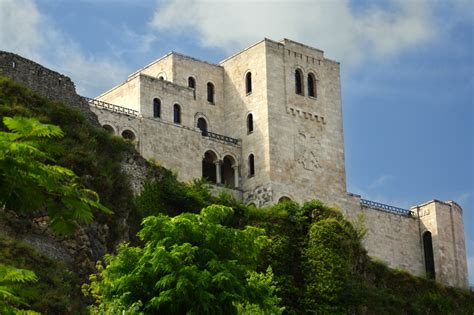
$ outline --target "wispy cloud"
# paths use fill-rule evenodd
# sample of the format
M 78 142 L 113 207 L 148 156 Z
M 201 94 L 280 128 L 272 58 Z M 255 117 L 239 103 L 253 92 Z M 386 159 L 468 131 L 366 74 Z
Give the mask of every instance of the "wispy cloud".
M 248 2 L 228 1 L 203 1 L 179 0 L 163 2 L 156 10 L 151 26 L 160 31 L 191 32 L 197 33 L 202 45 L 208 47 L 219 47 L 229 52 L 240 48 L 264 37 L 279 39 L 286 37 L 318 47 L 323 47 L 330 57 L 348 63 L 357 63 L 366 58 L 395 55 L 409 47 L 430 39 L 435 33 L 435 24 L 433 18 L 431 1 L 412 1 L 390 0 L 381 5 L 374 2 L 371 6 L 355 9 L 347 0 L 321 1 L 282 1 L 269 3 L 264 1 L 252 2 L 250 10 Z
M 376 189 L 384 185 L 389 182 L 395 178 L 393 175 L 380 175 L 379 177 L 374 180 L 370 185 L 369 183 L 368 189 L 372 190 L 375 189 Z
M 11 51 L 34 60 L 69 76 L 75 81 L 79 93 L 93 96 L 99 92 L 105 90 L 125 77 L 128 71 L 122 66 L 110 59 L 100 58 L 85 54 L 77 43 L 67 35 L 60 31 L 56 30 L 54 22 L 42 14 L 33 0 L 0 0 L 0 50 Z

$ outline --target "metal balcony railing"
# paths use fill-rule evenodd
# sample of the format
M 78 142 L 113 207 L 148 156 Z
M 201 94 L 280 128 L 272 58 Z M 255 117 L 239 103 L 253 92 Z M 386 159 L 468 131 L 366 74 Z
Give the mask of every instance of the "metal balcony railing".
M 375 209 L 391 213 L 408 216 L 411 216 L 411 211 L 406 209 L 396 207 L 376 202 L 367 200 L 365 199 L 360 199 L 360 202 L 362 206 L 364 206 Z
M 207 131 L 203 131 L 201 135 L 206 136 L 212 139 L 216 139 L 216 140 L 224 142 L 229 143 L 236 145 L 238 144 L 239 140 L 231 137 L 226 136 L 211 132 Z
M 139 113 L 138 111 L 127 108 L 117 105 L 105 102 L 99 100 L 86 97 L 83 97 L 86 99 L 90 106 L 97 107 L 95 108 L 103 109 L 122 114 L 129 116 L 136 117 L 140 114 Z

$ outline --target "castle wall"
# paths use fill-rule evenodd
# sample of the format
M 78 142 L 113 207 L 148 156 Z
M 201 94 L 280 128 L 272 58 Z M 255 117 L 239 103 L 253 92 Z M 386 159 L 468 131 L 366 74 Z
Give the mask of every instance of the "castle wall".
M 244 202 L 252 202 L 259 206 L 272 202 L 272 193 L 268 186 L 270 169 L 269 160 L 269 139 L 267 100 L 266 68 L 265 47 L 265 42 L 261 42 L 225 60 L 220 64 L 224 67 L 225 111 L 225 133 L 235 138 L 242 139 L 242 164 L 240 169 L 242 180 L 242 188 L 245 192 Z M 249 178 L 248 156 L 254 153 L 255 161 L 255 176 Z M 245 87 L 245 76 L 250 70 L 252 77 L 252 92 L 247 95 Z M 248 135 L 246 122 L 247 116 L 250 112 L 253 116 L 254 131 Z M 257 193 L 260 197 L 256 198 Z
M 363 244 L 372 258 L 385 262 L 390 267 L 405 270 L 417 276 L 423 276 L 425 271 L 420 234 L 420 223 L 417 217 L 413 216 L 405 216 L 383 211 L 377 209 L 359 205 L 358 209 L 352 208 L 350 212 L 346 214 L 350 221 L 357 222 L 357 216 L 362 214 L 364 218 L 364 224 L 367 229 L 367 233 L 364 239 Z
M 136 117 L 130 117 L 109 111 L 96 108 L 91 109 L 97 114 L 102 125 L 106 124 L 112 126 L 116 134 L 119 135 L 125 130 L 130 130 L 134 132 L 137 137 L 135 141 L 137 148 L 141 155 L 147 159 L 156 161 L 158 163 L 177 173 L 179 181 L 188 181 L 202 176 L 202 161 L 204 154 L 207 150 L 211 150 L 217 154 L 218 159 L 222 159 L 226 155 L 230 155 L 234 157 L 240 156 L 241 152 L 240 146 L 232 145 L 210 139 L 201 135 L 201 132 L 184 126 L 174 124 L 170 122 L 152 118 Z
M 173 55 L 174 54 L 170 53 L 159 59 L 140 69 L 134 73 L 129 76 L 129 78 L 134 76 L 139 73 L 147 75 L 156 78 L 163 77 L 163 80 L 173 82 L 174 80 L 174 70 L 173 72 L 174 62 Z
M 121 84 L 95 98 L 101 101 L 117 105 L 138 111 L 140 111 L 140 79 L 138 75 L 133 76 L 135 77 L 130 77 L 128 80 Z
M 8 77 L 26 86 L 36 93 L 42 96 L 52 100 L 63 102 L 74 108 L 80 110 L 92 123 L 97 124 L 97 119 L 92 114 L 86 101 L 76 93 L 75 85 L 70 78 L 57 72 L 48 69 L 37 63 L 12 53 L 0 51 L 0 74 Z
M 174 53 L 173 83 L 184 87 L 188 87 L 188 78 L 193 77 L 196 83 L 196 87 L 194 95 L 193 111 L 201 116 L 204 116 L 211 128 L 210 130 L 217 133 L 227 135 L 224 131 L 224 108 L 225 104 L 224 95 L 224 81 L 223 76 L 224 72 L 222 67 L 204 62 Z M 214 103 L 209 103 L 207 99 L 207 85 L 208 81 L 214 85 Z M 197 123 L 195 119 L 194 125 Z

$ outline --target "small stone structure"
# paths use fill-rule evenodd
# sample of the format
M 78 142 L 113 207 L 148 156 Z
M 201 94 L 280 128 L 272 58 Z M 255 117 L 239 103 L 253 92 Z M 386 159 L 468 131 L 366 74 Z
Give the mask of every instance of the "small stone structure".
M 246 203 L 259 207 L 290 199 L 299 202 L 318 199 L 341 210 L 349 220 L 355 220 L 359 214 L 363 214 L 368 232 L 364 241 L 370 256 L 387 262 L 390 267 L 404 269 L 416 275 L 431 277 L 448 286 L 467 287 L 468 282 L 462 210 L 455 202 L 434 200 L 405 210 L 362 199 L 346 190 L 339 63 L 324 57 L 323 51 L 286 39 L 279 42 L 265 39 L 216 64 L 212 64 L 172 52 L 133 73 L 122 83 L 88 102 L 103 127 L 134 142 L 141 155 L 177 172 L 180 181 L 204 176 L 218 188 L 225 188 Z M 8 75 L 22 68 L 11 69 L 11 54 L 0 54 L 0 69 Z M 26 76 L 35 75 L 29 71 Z

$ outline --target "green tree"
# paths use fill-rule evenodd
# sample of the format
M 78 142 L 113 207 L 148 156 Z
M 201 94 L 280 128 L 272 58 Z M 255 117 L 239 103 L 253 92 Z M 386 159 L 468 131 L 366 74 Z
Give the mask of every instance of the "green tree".
M 56 165 L 50 155 L 46 152 L 49 138 L 63 138 L 63 131 L 57 126 L 40 123 L 36 118 L 10 117 L 3 117 L 3 123 L 11 132 L 0 132 L 0 206 L 21 213 L 31 213 L 35 211 L 46 209 L 51 220 L 51 226 L 54 231 L 61 234 L 67 234 L 73 232 L 76 221 L 87 222 L 93 221 L 93 214 L 92 209 L 96 208 L 106 213 L 112 213 L 109 209 L 100 204 L 98 194 L 82 186 L 78 181 L 78 177 L 69 169 Z
M 6 265 L 0 264 L 0 314 L 8 315 L 21 313 L 26 314 L 40 314 L 32 311 L 23 311 L 12 305 L 19 305 L 28 306 L 20 297 L 23 287 L 23 283 L 28 282 L 36 282 L 38 279 L 34 272 L 23 269 L 19 269 Z
M 265 273 L 255 272 L 259 259 L 260 251 L 268 242 L 263 230 L 255 227 L 248 226 L 243 229 L 236 229 L 223 225 L 233 214 L 233 209 L 224 206 L 212 205 L 203 209 L 200 214 L 184 213 L 172 218 L 164 215 L 153 216 L 145 218 L 138 236 L 144 243 L 144 248 L 125 245 L 120 247 L 116 256 L 106 255 L 106 268 L 99 267 L 98 275 L 91 275 L 91 285 L 84 285 L 84 291 L 95 298 L 97 303 L 92 312 L 104 314 L 111 314 L 118 311 L 171 314 L 235 314 L 239 312 L 265 312 L 269 314 L 281 313 L 274 292 L 271 268 Z

